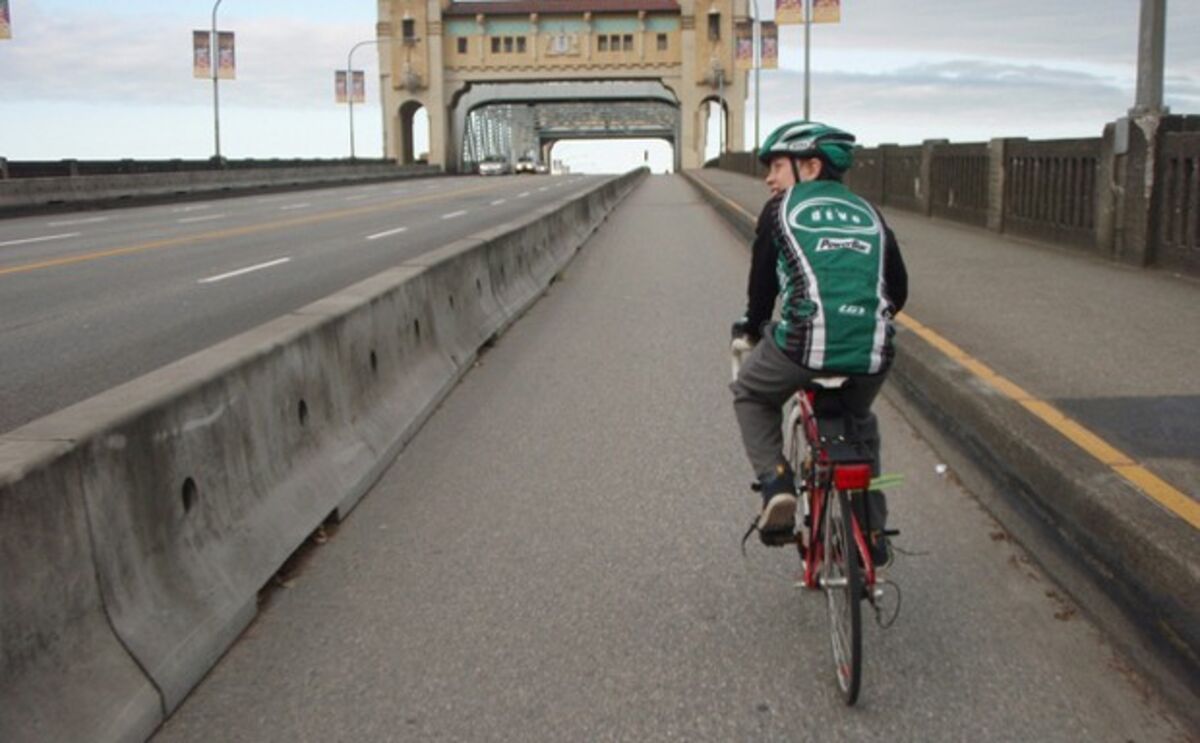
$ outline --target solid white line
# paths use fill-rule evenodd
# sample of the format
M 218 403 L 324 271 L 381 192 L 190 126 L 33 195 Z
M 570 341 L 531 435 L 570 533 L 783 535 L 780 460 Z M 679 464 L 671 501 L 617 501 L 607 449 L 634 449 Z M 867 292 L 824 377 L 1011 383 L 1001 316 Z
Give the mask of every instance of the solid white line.
M 491 201 L 491 205 L 495 206 L 500 205 L 506 203 L 506 199 L 499 199 L 492 202 Z
M 95 223 L 107 221 L 110 217 L 104 216 L 100 217 L 95 217 L 70 220 L 49 222 L 46 226 L 50 227 L 69 226 Z
M 441 219 L 450 219 L 458 217 L 463 215 L 467 213 L 466 210 L 457 211 L 442 215 Z
M 204 210 L 211 208 L 212 204 L 202 204 L 198 205 L 193 205 L 173 208 L 171 213 L 185 213 Z
M 222 214 L 218 214 L 181 218 L 176 222 L 182 224 L 216 220 L 217 219 L 225 218 L 228 214 L 220 213 Z
M 531 192 L 522 192 L 516 197 L 519 198 L 524 198 L 529 196 Z
M 198 283 L 211 283 L 220 281 L 237 276 L 282 264 L 290 261 L 291 257 L 287 257 L 257 265 L 248 267 L 223 274 L 199 280 Z
M 355 201 L 368 198 L 372 195 L 370 194 L 358 194 L 360 195 L 349 196 L 344 198 L 344 201 Z
M 281 206 L 280 209 L 282 211 L 290 210 L 294 210 L 311 207 L 311 203 L 300 203 Z
M 383 232 L 370 235 L 365 238 L 368 240 L 374 240 L 405 232 L 408 227 L 401 227 Z
M 41 242 L 58 239 L 62 239 L 76 237 L 82 233 L 70 233 L 14 240 L 4 242 L 0 242 L 0 247 Z

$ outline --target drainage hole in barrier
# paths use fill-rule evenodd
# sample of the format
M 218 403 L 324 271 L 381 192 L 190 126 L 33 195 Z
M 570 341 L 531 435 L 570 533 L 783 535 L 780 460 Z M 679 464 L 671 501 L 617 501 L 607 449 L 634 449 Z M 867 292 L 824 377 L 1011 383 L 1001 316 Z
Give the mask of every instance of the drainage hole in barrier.
M 194 480 L 190 477 L 185 479 L 182 488 L 182 499 L 185 514 L 190 513 L 196 502 L 198 495 L 198 490 Z
M 308 407 L 305 400 L 301 399 L 299 402 L 298 410 L 299 414 L 299 419 L 301 426 L 306 425 L 308 417 Z
M 477 278 L 476 281 L 477 294 L 482 295 L 482 286 L 481 279 Z
M 455 306 L 455 302 L 453 294 L 452 294 L 450 295 L 449 296 L 449 305 L 452 310 Z
M 372 372 L 377 372 L 378 368 L 378 362 L 377 355 L 375 350 L 370 350 L 370 364 Z
M 421 328 L 420 323 L 418 318 L 414 322 L 414 329 L 417 340 L 420 340 L 421 336 Z
M 500 268 L 500 275 L 502 280 L 506 279 L 505 278 L 505 269 L 503 265 L 501 265 Z

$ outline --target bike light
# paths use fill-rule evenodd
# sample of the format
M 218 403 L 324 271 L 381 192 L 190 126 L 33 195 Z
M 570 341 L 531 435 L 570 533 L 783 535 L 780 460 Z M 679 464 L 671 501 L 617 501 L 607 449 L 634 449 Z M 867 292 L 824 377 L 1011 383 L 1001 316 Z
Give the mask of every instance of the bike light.
M 863 490 L 869 487 L 871 476 L 870 466 L 865 464 L 858 464 L 854 465 L 840 465 L 835 468 L 834 475 L 834 483 L 836 488 L 840 490 Z

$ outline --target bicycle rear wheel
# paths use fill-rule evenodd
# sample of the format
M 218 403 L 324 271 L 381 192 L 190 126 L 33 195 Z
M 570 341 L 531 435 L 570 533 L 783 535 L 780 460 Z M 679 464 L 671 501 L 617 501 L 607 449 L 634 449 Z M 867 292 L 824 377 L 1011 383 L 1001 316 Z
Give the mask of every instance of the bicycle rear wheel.
M 849 498 L 845 492 L 834 491 L 826 505 L 823 533 L 824 555 L 821 573 L 821 585 L 826 595 L 830 621 L 830 634 L 838 686 L 847 705 L 855 704 L 860 689 L 862 656 L 861 588 L 862 582 L 861 569 L 851 526 L 852 513 Z

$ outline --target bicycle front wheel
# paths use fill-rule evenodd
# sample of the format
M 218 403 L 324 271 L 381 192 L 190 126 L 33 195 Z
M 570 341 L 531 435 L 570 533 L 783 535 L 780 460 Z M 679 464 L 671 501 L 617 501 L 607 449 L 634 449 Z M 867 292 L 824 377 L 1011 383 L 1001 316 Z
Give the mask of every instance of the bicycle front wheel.
M 826 595 L 830 621 L 830 634 L 837 681 L 845 703 L 850 706 L 856 702 L 861 681 L 862 647 L 861 596 L 862 574 L 851 526 L 852 513 L 849 495 L 835 490 L 826 505 L 823 533 L 824 557 L 821 574 L 821 585 Z

